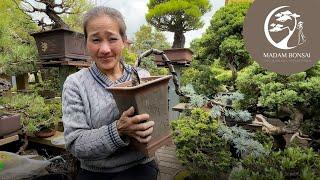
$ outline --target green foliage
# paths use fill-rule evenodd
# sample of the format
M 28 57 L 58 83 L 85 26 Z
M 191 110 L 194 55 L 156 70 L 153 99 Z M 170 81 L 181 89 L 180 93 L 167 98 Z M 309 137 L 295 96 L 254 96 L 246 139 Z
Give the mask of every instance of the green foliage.
M 29 95 L 19 94 L 0 98 L 0 103 L 5 105 L 6 110 L 10 112 L 19 112 L 21 115 L 23 130 L 28 133 L 33 133 L 39 130 L 43 127 L 54 128 L 60 120 L 62 116 L 61 102 L 57 101 L 45 102 L 44 98 L 33 94 Z
M 36 71 L 37 67 L 34 63 L 37 57 L 37 53 L 35 45 L 33 38 L 29 34 L 29 32 L 36 30 L 36 26 L 28 18 L 28 16 L 21 12 L 11 0 L 2 0 L 0 7 L 0 74 L 15 75 Z
M 243 129 L 239 127 L 233 126 L 234 127 L 229 127 L 224 125 L 220 125 L 217 132 L 218 135 L 228 142 L 233 145 L 236 150 L 236 153 L 241 156 L 246 156 L 250 154 L 251 155 L 255 157 L 264 156 L 269 154 L 269 152 L 259 141 L 252 139 L 255 135 L 254 133 L 250 133 Z
M 248 108 L 254 106 L 259 103 L 263 106 L 275 111 L 280 107 L 292 107 L 305 110 L 305 115 L 311 114 L 316 115 L 317 113 L 316 107 L 320 105 L 318 100 L 320 97 L 320 76 L 312 72 L 320 71 L 319 64 L 308 71 L 295 74 L 289 76 L 285 76 L 279 75 L 275 73 L 266 71 L 261 68 L 256 62 L 254 64 L 244 69 L 239 73 L 239 77 L 237 80 L 237 87 L 245 96 L 245 102 L 243 102 L 243 106 Z
M 190 84 L 187 85 L 181 88 L 181 91 L 186 95 L 189 97 L 190 97 L 190 103 L 192 106 L 193 107 L 201 107 L 206 103 L 207 99 L 202 95 L 200 95 L 196 94 L 196 93 L 192 85 Z
M 154 0 L 150 0 L 148 4 L 149 11 L 146 15 L 147 21 L 161 31 L 166 31 L 175 32 L 177 31 L 184 32 L 197 29 L 202 27 L 203 23 L 201 20 L 201 16 L 210 10 L 211 6 L 208 0 L 187 0 L 189 1 L 183 0 L 164 0 L 160 1 Z
M 132 52 L 127 48 L 125 48 L 122 55 L 126 63 L 133 66 L 135 63 L 135 62 L 138 57 L 138 55 Z
M 219 48 L 224 41 L 228 38 L 233 38 L 229 40 L 234 40 L 237 38 L 242 39 L 242 35 L 241 33 L 243 29 L 243 23 L 246 13 L 250 6 L 250 3 L 236 3 L 232 4 L 229 4 L 224 7 L 220 9 L 214 14 L 207 31 L 203 36 L 200 41 L 200 45 L 204 47 L 204 52 L 203 56 L 209 55 L 211 59 L 217 59 L 221 54 L 221 49 Z
M 200 17 L 211 9 L 210 1 L 206 0 L 160 0 L 162 1 L 154 0 L 149 0 L 148 7 L 149 11 L 146 15 L 146 19 L 148 23 L 149 23 L 161 31 L 168 31 L 173 32 L 182 36 L 185 32 L 203 27 L 203 23 Z M 180 48 L 184 47 L 184 43 L 178 43 L 183 44 Z
M 201 62 L 207 64 L 212 64 L 215 60 L 219 60 L 222 65 L 226 68 L 232 70 L 233 81 L 236 77 L 236 72 L 251 63 L 249 55 L 245 47 L 242 35 L 243 25 L 244 18 L 249 7 L 250 7 L 250 3 L 232 3 L 234 4 L 229 4 L 222 8 L 217 11 L 212 17 L 210 25 L 204 35 L 199 39 L 192 43 L 193 49 L 201 50 L 196 54 L 196 59 Z
M 88 0 L 67 0 L 66 3 L 66 7 L 71 7 L 72 14 L 64 14 L 61 16 L 64 22 L 69 25 L 70 28 L 75 31 L 79 32 L 83 32 L 82 18 L 85 12 L 94 7 L 93 6 Z
M 142 25 L 139 30 L 135 34 L 134 43 L 132 47 L 133 51 L 139 54 L 140 53 L 141 53 L 152 48 L 161 50 L 168 49 L 170 46 L 166 39 L 165 35 L 152 27 L 153 26 L 147 25 Z
M 273 152 L 268 156 L 263 156 L 255 157 L 251 155 L 244 159 L 239 167 L 234 169 L 230 175 L 230 179 L 248 179 L 252 180 L 257 179 L 284 179 L 320 179 L 320 158 L 319 154 L 315 152 L 311 149 L 304 149 L 297 147 L 289 147 L 283 151 Z
M 250 6 L 250 3 L 237 3 L 235 4 L 231 4 L 224 7 L 217 11 L 212 18 L 211 23 L 204 35 L 199 39 L 194 40 L 191 44 L 191 49 L 195 52 L 193 62 L 192 69 L 189 68 L 183 72 L 181 83 L 184 85 L 191 84 L 195 87 L 196 91 L 211 98 L 218 92 L 235 91 L 234 82 L 237 76 L 237 72 L 251 63 L 249 55 L 245 48 L 243 38 L 242 36 L 243 22 L 246 12 Z
M 249 56 L 249 54 L 245 48 L 244 41 L 242 37 L 238 37 L 234 35 L 233 35 L 224 39 L 219 47 L 221 61 L 224 66 L 229 68 L 232 72 L 233 80 L 235 80 L 237 75 L 237 71 L 238 71 L 246 66 L 250 63 Z
M 160 50 L 168 49 L 170 47 L 168 41 L 167 43 L 166 38 L 164 34 L 158 31 L 151 26 L 149 25 L 144 25 L 140 27 L 140 29 L 135 34 L 134 42 L 132 46 L 131 51 L 135 53 L 136 54 L 140 54 L 152 48 Z M 142 61 L 140 67 L 141 67 L 148 70 L 149 71 L 151 75 L 164 75 L 168 74 L 168 70 L 164 68 L 158 68 L 154 61 L 155 61 L 155 57 L 152 55 L 148 56 L 150 57 L 145 57 Z M 137 57 L 136 57 L 134 61 L 135 61 Z
M 195 89 L 195 91 L 208 97 L 211 97 L 217 92 L 221 89 L 221 83 L 216 79 L 215 75 L 209 66 L 199 66 L 197 67 L 190 67 L 184 70 L 181 77 L 181 84 L 184 85 L 191 84 Z
M 234 159 L 231 157 L 231 153 L 229 151 L 229 146 L 226 141 L 225 141 L 215 133 L 218 131 L 218 124 L 217 120 L 210 118 L 209 113 L 197 108 L 192 111 L 190 116 L 183 116 L 177 120 L 171 122 L 172 130 L 173 128 L 174 141 L 177 148 L 176 153 L 179 159 L 195 176 L 199 176 L 205 178 L 214 177 L 218 177 L 222 173 L 230 171 L 234 163 Z

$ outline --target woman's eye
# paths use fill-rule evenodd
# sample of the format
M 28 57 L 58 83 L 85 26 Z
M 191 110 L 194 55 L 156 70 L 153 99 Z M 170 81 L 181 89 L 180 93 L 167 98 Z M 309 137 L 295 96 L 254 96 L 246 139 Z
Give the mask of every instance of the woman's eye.
M 109 41 L 113 42 L 118 40 L 118 38 L 110 38 Z
M 96 43 L 100 42 L 100 39 L 92 39 L 93 42 Z

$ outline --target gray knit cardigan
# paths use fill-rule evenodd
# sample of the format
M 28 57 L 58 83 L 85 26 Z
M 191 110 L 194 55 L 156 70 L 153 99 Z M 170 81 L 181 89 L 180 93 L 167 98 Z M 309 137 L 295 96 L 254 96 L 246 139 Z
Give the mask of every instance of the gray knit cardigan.
M 94 63 L 90 68 L 83 69 L 69 76 L 66 80 L 63 87 L 62 102 L 63 107 L 62 109 L 63 113 L 64 135 L 67 149 L 76 157 L 80 160 L 81 168 L 95 172 L 119 172 L 139 164 L 143 164 L 152 160 L 147 158 L 141 153 L 133 149 L 129 144 L 129 140 L 120 138 L 117 130 L 115 121 L 120 117 L 119 111 L 113 98 L 112 94 L 104 88 L 130 80 L 131 71 L 131 67 L 126 65 L 122 76 L 116 82 L 112 82 L 109 78 L 100 71 Z M 138 74 L 142 77 L 149 76 L 148 72 L 142 69 L 138 69 Z

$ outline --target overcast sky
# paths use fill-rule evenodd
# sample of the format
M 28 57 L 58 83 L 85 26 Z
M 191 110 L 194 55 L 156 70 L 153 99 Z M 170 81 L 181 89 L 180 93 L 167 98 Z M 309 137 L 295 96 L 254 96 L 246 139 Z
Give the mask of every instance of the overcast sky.
M 146 24 L 145 15 L 146 14 L 148 10 L 147 5 L 148 0 L 90 0 L 97 5 L 103 5 L 115 8 L 119 10 L 123 15 L 125 19 L 127 27 L 127 34 L 130 39 L 133 39 L 134 35 L 135 32 L 138 31 L 140 26 L 144 24 Z M 204 15 L 202 18 L 205 23 L 204 27 L 198 30 L 192 31 L 185 33 L 186 41 L 186 47 L 189 47 L 190 42 L 194 39 L 200 37 L 201 37 L 201 35 L 209 25 L 210 21 L 211 18 L 215 11 L 224 6 L 224 0 L 210 0 L 212 7 L 212 11 Z M 169 32 L 164 33 L 171 44 L 173 41 L 173 33 Z

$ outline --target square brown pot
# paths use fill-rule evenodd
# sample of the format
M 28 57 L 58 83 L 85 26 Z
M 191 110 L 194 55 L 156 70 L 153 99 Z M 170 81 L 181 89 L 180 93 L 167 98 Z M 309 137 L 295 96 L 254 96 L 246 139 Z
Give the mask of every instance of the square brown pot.
M 135 108 L 135 114 L 141 114 L 146 113 L 150 115 L 150 120 L 153 120 L 155 123 L 151 141 L 147 144 L 139 143 L 133 139 L 131 144 L 140 151 L 149 156 L 154 156 L 155 151 L 160 147 L 168 143 L 171 139 L 171 134 L 169 125 L 168 106 L 168 83 L 171 77 L 171 75 L 168 76 L 154 76 L 146 78 L 141 78 L 141 81 L 147 81 L 147 82 L 134 87 L 127 87 L 132 85 L 131 81 L 119 84 L 116 86 L 107 88 L 113 95 L 117 104 L 120 114 L 132 106 Z
M 18 114 L 6 114 L 1 116 L 0 117 L 0 137 L 8 135 L 19 130 L 21 126 L 20 121 L 20 115 Z
M 170 49 L 164 50 L 164 52 L 168 58 L 171 62 L 173 64 L 190 64 L 191 60 L 192 62 L 192 57 L 193 53 L 190 49 L 186 48 L 172 48 L 174 49 Z M 155 62 L 156 64 L 162 66 L 160 65 L 165 65 L 161 55 L 155 55 Z
M 35 39 L 38 50 L 40 60 L 57 60 L 65 58 L 83 60 L 90 59 L 86 51 L 85 44 L 85 38 L 83 34 L 69 30 L 63 29 L 55 29 L 47 31 L 41 32 L 31 34 Z

